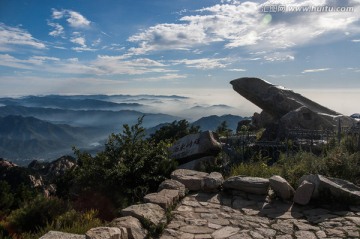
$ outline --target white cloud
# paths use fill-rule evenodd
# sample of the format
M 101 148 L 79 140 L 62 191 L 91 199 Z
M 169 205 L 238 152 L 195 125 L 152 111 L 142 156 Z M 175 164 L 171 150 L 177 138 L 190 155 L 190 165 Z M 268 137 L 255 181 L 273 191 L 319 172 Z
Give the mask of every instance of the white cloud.
M 68 17 L 67 21 L 70 25 L 71 26 L 75 28 L 80 28 L 87 27 L 92 23 L 79 13 L 74 11 L 68 10 L 69 18 Z
M 168 81 L 172 81 L 185 78 L 187 77 L 186 75 L 174 74 L 165 74 L 165 75 L 153 77 L 149 77 L 139 78 L 134 79 L 134 81 L 143 82 L 151 82 Z
M 319 68 L 317 69 L 309 69 L 302 71 L 303 75 L 305 73 L 308 73 L 321 72 L 330 70 L 332 68 Z
M 60 36 L 64 37 L 65 32 L 64 31 L 64 27 L 57 23 L 48 22 L 48 25 L 54 28 L 54 30 L 50 32 L 49 31 L 49 35 L 55 37 Z
M 83 37 L 74 37 L 70 39 L 70 41 L 79 45 L 84 48 L 87 47 L 85 38 Z
M 52 9 L 52 19 L 54 20 L 58 20 L 64 18 L 66 18 L 66 21 L 70 24 L 68 25 L 74 28 L 86 28 L 90 27 L 91 22 L 78 12 L 71 10 L 69 10 L 65 9 L 60 11 L 56 9 Z
M 45 49 L 46 45 L 40 41 L 36 39 L 29 33 L 25 30 L 18 27 L 11 27 L 6 25 L 2 23 L 0 23 L 0 51 L 5 51 L 3 52 L 11 51 L 15 51 L 19 48 L 16 47 L 30 47 L 40 49 Z
M 236 68 L 232 69 L 228 69 L 227 71 L 238 72 L 243 72 L 248 71 L 246 69 Z
M 148 73 L 160 73 L 173 74 L 175 71 L 167 68 L 169 67 L 160 62 L 146 58 L 130 59 L 128 55 L 113 56 L 99 55 L 95 60 L 83 62 L 76 58 L 61 59 L 53 57 L 39 56 L 34 56 L 27 59 L 20 59 L 8 54 L 2 54 L 0 57 L 0 65 L 17 69 L 23 69 L 30 70 L 34 72 L 42 72 L 62 74 L 70 74 L 75 75 L 79 74 L 86 75 L 140 75 Z M 77 49 L 81 51 L 85 49 L 81 48 Z
M 355 43 L 360 42 L 360 39 L 353 39 L 352 42 L 357 42 Z
M 193 50 L 202 46 L 217 42 L 222 42 L 224 48 L 234 49 L 235 48 L 244 48 L 251 51 L 255 50 L 260 51 L 262 50 L 278 52 L 313 43 L 320 44 L 319 39 L 326 43 L 343 38 L 348 38 L 350 33 L 355 34 L 360 32 L 360 28 L 356 25 L 360 19 L 360 15 L 353 12 L 324 12 L 318 13 L 300 12 L 287 12 L 265 13 L 260 11 L 261 8 L 270 4 L 290 4 L 294 6 L 306 6 L 330 4 L 335 4 L 334 2 L 328 3 L 323 0 L 314 1 L 304 0 L 297 1 L 287 0 L 267 1 L 263 3 L 253 2 L 241 2 L 234 0 L 222 0 L 220 4 L 197 10 L 195 15 L 194 12 L 185 12 L 189 15 L 184 16 L 179 19 L 180 23 L 174 24 L 159 24 L 146 29 L 139 33 L 130 37 L 128 40 L 135 43 L 138 43 L 138 47 L 132 48 L 131 52 L 137 54 L 144 54 L 151 51 L 166 50 Z M 355 12 L 360 11 L 358 2 L 349 0 L 340 4 L 343 6 L 353 6 Z M 282 60 L 293 60 L 294 55 L 287 55 L 289 56 L 267 57 L 267 61 Z
M 187 67 L 192 68 L 200 69 L 204 70 L 221 68 L 225 68 L 227 65 L 226 61 L 228 61 L 228 59 L 226 58 L 202 58 L 200 59 L 191 59 L 173 60 L 171 61 L 174 65 L 183 64 Z

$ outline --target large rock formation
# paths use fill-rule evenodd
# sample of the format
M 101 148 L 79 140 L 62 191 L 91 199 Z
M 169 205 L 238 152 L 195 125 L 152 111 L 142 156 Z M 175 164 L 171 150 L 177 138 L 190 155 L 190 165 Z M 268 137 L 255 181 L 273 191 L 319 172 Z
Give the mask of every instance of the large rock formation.
M 354 124 L 355 120 L 323 106 L 301 95 L 283 87 L 274 85 L 258 78 L 240 78 L 230 82 L 232 85 L 234 90 L 247 99 L 259 107 L 264 111 L 260 115 L 258 113 L 255 118 L 256 123 L 262 126 L 272 123 L 279 123 L 282 129 L 300 128 L 317 130 L 322 129 L 322 130 L 329 129 L 331 130 L 336 129 L 338 121 L 340 119 L 342 126 L 350 126 Z

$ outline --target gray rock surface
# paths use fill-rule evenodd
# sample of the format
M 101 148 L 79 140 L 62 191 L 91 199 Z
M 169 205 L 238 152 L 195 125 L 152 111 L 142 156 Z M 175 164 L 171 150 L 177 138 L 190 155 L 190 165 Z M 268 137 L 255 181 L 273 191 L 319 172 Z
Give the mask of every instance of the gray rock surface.
M 262 109 L 270 117 L 266 117 L 266 122 L 276 122 L 280 120 L 286 128 L 295 128 L 318 129 L 335 129 L 339 118 L 341 119 L 342 125 L 345 126 L 350 126 L 354 124 L 355 120 L 350 117 L 345 116 L 333 110 L 327 108 L 291 90 L 281 86 L 277 86 L 258 78 L 240 78 L 230 82 L 232 85 L 234 90 L 247 99 Z M 257 117 L 258 122 L 262 117 Z M 261 125 L 261 121 L 257 123 Z
M 350 201 L 355 204 L 360 204 L 360 187 L 359 187 L 348 181 L 336 178 L 326 177 L 325 176 L 312 174 L 313 175 L 304 175 L 299 181 L 301 182 L 305 180 L 314 184 L 315 188 L 312 197 L 317 199 L 320 195 L 325 193 L 328 194 L 330 193 L 335 198 L 347 199 L 349 203 Z
M 223 185 L 224 189 L 233 189 L 249 193 L 258 194 L 267 194 L 268 192 L 269 184 L 269 180 L 267 179 L 256 177 L 255 177 L 234 176 L 233 176 L 224 181 Z
M 187 169 L 199 171 L 203 171 L 205 170 L 207 166 L 215 164 L 216 160 L 214 156 L 208 156 L 193 160 L 192 161 L 182 164 L 177 167 L 179 169 Z
M 164 189 L 171 189 L 178 190 L 179 192 L 179 197 L 184 197 L 186 192 L 186 190 L 185 185 L 181 183 L 178 181 L 172 179 L 168 179 L 164 181 L 159 185 L 158 191 L 160 191 Z
M 270 187 L 273 189 L 277 196 L 284 200 L 291 200 L 294 195 L 295 191 L 293 187 L 283 178 L 281 176 L 275 175 L 271 177 L 270 176 L 269 181 Z
M 86 238 L 85 235 L 82 235 L 67 233 L 55 231 L 50 231 L 38 239 L 84 239 Z
M 109 227 L 96 227 L 98 228 L 93 228 L 86 232 L 86 239 L 128 239 L 127 231 L 125 228 Z
M 146 220 L 156 225 L 167 222 L 166 221 L 166 217 L 164 209 L 159 206 L 159 205 L 151 203 L 146 203 L 144 204 L 139 204 L 130 206 L 122 210 L 121 212 L 123 216 L 132 216 L 140 220 Z
M 207 156 L 215 156 L 219 153 L 221 149 L 221 145 L 216 139 L 214 135 L 211 131 L 205 131 L 201 133 L 188 135 L 182 138 L 177 141 L 169 148 L 172 158 L 178 160 L 180 164 L 186 163 L 192 160 Z
M 224 181 L 224 179 L 221 173 L 215 172 L 213 172 L 204 178 L 204 183 L 203 190 L 206 191 L 217 191 L 222 185 Z
M 315 186 L 313 183 L 309 182 L 306 180 L 304 180 L 299 186 L 296 191 L 293 200 L 294 202 L 299 204 L 301 205 L 305 205 L 309 203 L 312 197 L 313 191 L 314 193 Z
M 148 233 L 146 229 L 144 229 L 142 225 L 138 219 L 131 216 L 127 216 L 125 217 L 117 218 L 112 221 L 110 225 L 113 227 L 122 228 L 126 228 L 127 230 L 128 238 L 131 239 L 143 239 L 147 236 L 147 232 Z
M 202 189 L 204 184 L 204 178 L 209 175 L 208 173 L 200 172 L 192 170 L 182 169 L 178 169 L 174 171 L 173 171 L 171 175 L 172 179 L 180 182 L 185 185 L 186 188 L 190 190 L 198 191 Z
M 157 193 L 155 193 L 147 194 L 144 198 L 144 202 L 147 202 L 157 204 L 163 208 L 166 209 L 170 207 L 176 202 L 179 200 L 179 192 L 178 190 L 168 189 L 164 189 Z

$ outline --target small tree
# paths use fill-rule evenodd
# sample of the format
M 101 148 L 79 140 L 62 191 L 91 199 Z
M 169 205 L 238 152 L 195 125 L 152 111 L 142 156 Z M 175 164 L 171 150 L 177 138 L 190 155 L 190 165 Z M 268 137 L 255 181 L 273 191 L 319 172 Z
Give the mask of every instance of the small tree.
M 228 128 L 228 126 L 227 121 L 223 121 L 217 128 L 215 132 L 220 136 L 228 136 L 232 131 L 232 130 Z
M 200 126 L 189 125 L 191 124 L 186 120 L 184 118 L 183 120 L 177 121 L 173 121 L 171 124 L 163 126 L 150 136 L 150 140 L 152 140 L 156 143 L 158 143 L 162 141 L 168 141 L 173 142 L 187 135 L 192 134 L 199 133 L 200 131 Z

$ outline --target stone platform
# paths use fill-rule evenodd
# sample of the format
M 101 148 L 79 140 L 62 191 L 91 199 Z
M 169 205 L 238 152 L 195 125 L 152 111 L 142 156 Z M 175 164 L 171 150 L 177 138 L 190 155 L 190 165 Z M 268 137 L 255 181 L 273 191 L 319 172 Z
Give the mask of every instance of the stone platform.
M 329 205 L 324 205 L 320 207 L 313 205 L 302 206 L 289 202 L 285 202 L 281 200 L 274 200 L 270 201 L 266 196 L 250 194 L 232 195 L 222 193 L 210 193 L 198 192 L 200 193 L 191 194 L 184 198 L 182 200 L 172 212 L 173 218 L 166 227 L 160 239 L 205 239 L 209 238 L 218 239 L 222 238 L 237 239 L 253 239 L 264 238 L 285 239 L 300 238 L 298 239 L 337 238 L 360 238 L 360 207 L 348 207 L 344 205 L 336 207 Z

